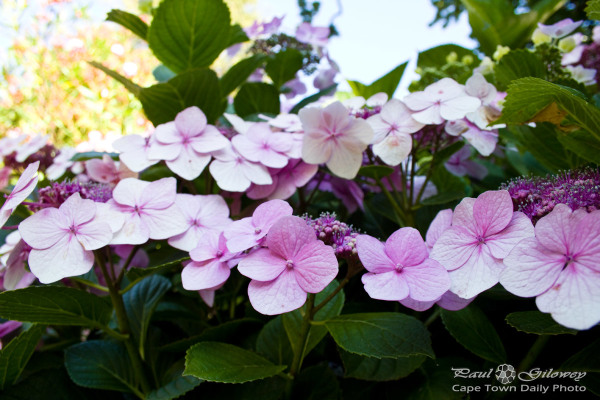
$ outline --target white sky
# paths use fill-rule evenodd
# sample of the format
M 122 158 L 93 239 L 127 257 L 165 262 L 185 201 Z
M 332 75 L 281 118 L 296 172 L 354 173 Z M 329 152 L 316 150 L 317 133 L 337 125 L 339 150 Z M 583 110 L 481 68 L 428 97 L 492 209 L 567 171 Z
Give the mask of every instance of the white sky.
M 435 9 L 429 0 L 339 0 L 343 7 L 342 14 L 333 22 L 341 35 L 332 39 L 329 46 L 330 55 L 339 65 L 344 78 L 370 83 L 403 62 L 410 60 L 396 96 L 401 95 L 410 82 L 418 77 L 414 72 L 418 52 L 442 44 L 453 43 L 472 49 L 477 44 L 468 37 L 471 31 L 465 12 L 458 23 L 452 24 L 445 29 L 439 23 L 432 27 L 427 26 L 435 17 Z M 258 0 L 257 13 L 265 20 L 269 20 L 273 16 L 286 16 L 282 25 L 285 32 L 292 32 L 300 22 L 297 0 Z M 337 0 L 321 0 L 321 9 L 312 24 L 319 26 L 328 26 L 331 18 L 338 11 Z

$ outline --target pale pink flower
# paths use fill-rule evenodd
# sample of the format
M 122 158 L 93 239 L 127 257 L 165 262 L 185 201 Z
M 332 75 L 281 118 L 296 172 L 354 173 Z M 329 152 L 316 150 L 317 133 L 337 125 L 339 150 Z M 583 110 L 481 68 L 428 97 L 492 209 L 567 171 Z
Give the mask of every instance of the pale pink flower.
M 272 183 L 272 179 L 267 168 L 263 165 L 248 160 L 244 157 L 231 145 L 217 152 L 213 153 L 215 160 L 210 164 L 209 169 L 211 174 L 221 189 L 234 192 L 243 192 L 250 187 L 251 183 L 262 185 L 267 185 Z
M 360 259 L 363 265 L 369 272 L 362 276 L 362 281 L 369 296 L 375 299 L 397 301 L 409 298 L 416 301 L 429 301 L 436 300 L 450 288 L 450 281 L 447 271 L 436 261 L 429 258 L 427 248 L 420 234 L 416 229 L 407 227 L 399 229 L 390 236 L 385 244 L 368 235 L 359 235 L 356 240 L 356 248 Z
M 2 270 L 2 285 L 5 290 L 11 290 L 23 288 L 29 286 L 37 278 L 25 268 L 28 256 L 31 249 L 21 238 L 19 231 L 12 231 L 6 238 L 5 244 L 0 247 L 0 270 Z
M 451 156 L 445 164 L 446 169 L 454 175 L 459 176 L 463 176 L 468 175 L 477 179 L 481 180 L 486 176 L 488 172 L 486 167 L 480 164 L 470 160 L 471 152 L 469 147 L 463 147 Z
M 465 87 L 465 91 L 469 96 L 476 97 L 480 99 L 483 105 L 491 104 L 495 101 L 497 94 L 497 90 L 494 85 L 490 84 L 481 73 L 475 72 L 466 82 Z
M 328 68 L 326 69 L 322 69 L 318 72 L 313 81 L 313 86 L 318 89 L 321 90 L 325 89 L 331 86 L 335 83 L 335 78 L 339 71 L 334 68 Z
M 483 156 L 489 156 L 495 149 L 498 139 L 497 131 L 481 129 L 475 124 L 466 119 L 463 119 L 448 121 L 445 126 L 445 132 L 452 136 L 461 136 Z
M 533 226 L 529 218 L 520 212 L 513 212 L 513 204 L 509 193 L 505 190 L 484 192 L 477 199 L 465 198 L 455 209 L 451 227 L 444 231 L 435 244 L 431 252 L 431 258 L 435 259 L 449 271 L 452 282 L 450 290 L 460 297 L 467 299 L 471 298 L 495 285 L 504 267 L 502 261 L 517 243 L 526 238 L 533 236 Z
M 292 215 L 279 219 L 269 230 L 266 241 L 267 248 L 262 248 L 257 250 L 241 260 L 238 266 L 240 273 L 252 279 L 248 288 L 249 299 L 254 309 L 263 314 L 270 315 L 280 314 L 294 310 L 302 306 L 307 298 L 307 293 L 319 293 L 335 278 L 338 272 L 338 264 L 333 248 L 316 239 L 313 229 L 307 225 L 304 219 Z
M 20 177 L 9 195 L 7 196 L 5 201 L 0 209 L 0 228 L 4 225 L 12 213 L 14 209 L 30 195 L 36 187 L 38 180 L 38 174 L 39 161 L 34 162 L 36 163 L 29 164 Z
M 227 247 L 232 252 L 240 252 L 251 248 L 262 243 L 270 228 L 282 217 L 292 215 L 293 211 L 292 207 L 286 202 L 282 200 L 275 199 L 264 203 L 258 206 L 251 217 L 247 217 L 233 222 L 225 228 L 224 235 L 227 240 Z
M 312 26 L 309 22 L 304 22 L 299 25 L 296 31 L 296 39 L 301 42 L 310 44 L 314 46 L 321 47 L 327 46 L 328 40 L 330 33 L 330 27 L 320 27 Z
M 198 177 L 211 160 L 211 152 L 217 151 L 229 146 L 229 141 L 219 131 L 216 127 L 207 124 L 206 116 L 198 107 L 192 106 L 178 113 L 174 121 L 157 126 L 153 135 L 155 139 L 148 153 L 149 159 L 156 159 L 165 160 L 169 169 L 184 179 L 192 180 Z
M 432 221 L 426 233 L 425 240 L 429 253 L 437 241 L 444 231 L 448 229 L 452 225 L 453 211 L 450 209 L 445 209 L 438 212 L 435 217 Z
M 544 25 L 538 22 L 538 27 L 541 32 L 552 38 L 556 39 L 560 38 L 569 34 L 579 27 L 584 21 L 578 21 L 574 22 L 572 19 L 568 18 L 551 25 Z
M 115 185 L 120 181 L 126 178 L 137 178 L 138 174 L 132 171 L 123 163 L 116 163 L 109 155 L 105 154 L 102 159 L 90 159 L 85 162 L 85 166 L 88 177 L 97 182 Z
M 47 144 L 48 140 L 47 136 L 39 135 L 28 139 L 25 143 L 21 143 L 16 150 L 16 156 L 15 158 L 17 162 L 24 162 L 27 158 L 41 149 Z
M 62 176 L 63 176 L 66 171 L 76 163 L 70 159 L 78 152 L 74 148 L 68 147 L 63 147 L 58 155 L 53 159 L 53 163 L 45 170 L 45 174 L 48 179 L 52 180 L 56 180 Z
M 374 133 L 369 124 L 364 120 L 355 118 L 348 115 L 348 110 L 338 101 L 322 109 L 312 107 L 300 109 L 299 116 L 305 131 L 302 152 L 302 158 L 306 163 L 313 164 L 326 163 L 329 169 L 336 175 L 342 178 L 351 179 L 355 177 L 362 163 L 363 157 L 363 152 L 371 141 Z
M 581 65 L 575 66 L 567 66 L 564 68 L 571 73 L 571 77 L 576 81 L 585 85 L 592 85 L 596 83 L 596 69 L 590 68 L 586 68 Z
M 126 135 L 113 142 L 112 146 L 116 150 L 120 152 L 119 157 L 121 162 L 127 166 L 132 171 L 139 172 L 159 162 L 159 159 L 150 159 L 149 155 L 150 149 L 154 140 L 153 136 L 143 137 L 139 135 Z
M 151 182 L 142 181 L 134 178 L 127 178 L 119 182 L 113 190 L 113 198 L 107 202 L 113 212 L 119 212 L 125 220 L 122 227 L 116 233 L 110 244 L 142 244 L 151 239 L 160 240 L 172 237 L 184 232 L 188 226 L 184 216 L 175 203 L 176 193 L 176 179 L 171 177 Z
M 246 193 L 249 198 L 254 199 L 266 198 L 271 199 L 279 199 L 284 200 L 290 197 L 296 192 L 297 188 L 305 186 L 311 180 L 318 170 L 318 165 L 311 164 L 307 164 L 298 159 L 291 159 L 284 168 L 276 170 L 271 170 L 273 182 L 271 185 L 253 185 Z
M 299 95 L 305 94 L 307 91 L 306 85 L 297 77 L 285 83 L 282 88 L 288 90 L 284 94 L 287 99 L 292 99 Z
M 272 131 L 267 123 L 253 123 L 244 134 L 237 135 L 232 138 L 232 144 L 235 150 L 247 160 L 252 162 L 259 163 L 265 166 L 273 168 L 282 168 L 286 166 L 288 162 L 287 152 L 290 151 L 293 145 L 293 139 L 290 135 Z
M 202 241 L 189 253 L 192 261 L 184 267 L 181 277 L 183 287 L 187 290 L 206 290 L 221 286 L 230 277 L 230 268 L 235 265 L 237 254 L 230 252 L 226 246 L 226 240 L 221 232 L 214 231 L 206 231 Z
M 260 114 L 259 117 L 267 122 L 271 127 L 278 128 L 286 132 L 302 132 L 302 125 L 300 120 L 297 114 L 283 114 L 279 114 L 274 118 Z M 227 114 L 224 115 L 227 116 Z
M 218 195 L 201 195 L 177 194 L 175 202 L 185 217 L 187 224 L 187 229 L 181 234 L 171 237 L 168 241 L 170 246 L 186 251 L 190 251 L 199 245 L 209 231 L 221 232 L 232 222 L 229 216 L 229 209 L 224 199 Z
M 405 97 L 404 100 L 405 105 L 414 112 L 412 116 L 415 120 L 424 124 L 440 124 L 447 120 L 455 120 L 464 118 L 469 113 L 478 109 L 482 102 L 478 98 L 468 95 L 465 91 L 464 86 L 449 78 L 444 78 L 426 87 L 425 91 L 415 92 Z
M 70 197 L 58 208 L 45 208 L 20 223 L 19 231 L 23 239 L 32 249 L 29 254 L 28 263 L 32 273 L 43 283 L 52 283 L 66 277 L 81 275 L 90 271 L 94 262 L 93 251 L 107 245 L 112 238 L 113 233 L 109 224 L 96 217 L 96 204 L 93 200 L 82 200 L 78 192 Z
M 568 205 L 558 204 L 553 211 L 539 220 L 535 227 L 535 236 L 521 241 L 504 260 L 505 269 L 500 276 L 500 283 L 510 292 L 522 297 L 536 297 L 536 303 L 540 311 L 550 313 L 557 322 L 567 327 L 581 330 L 591 328 L 600 321 L 600 211 L 587 212 L 583 209 L 572 211 Z

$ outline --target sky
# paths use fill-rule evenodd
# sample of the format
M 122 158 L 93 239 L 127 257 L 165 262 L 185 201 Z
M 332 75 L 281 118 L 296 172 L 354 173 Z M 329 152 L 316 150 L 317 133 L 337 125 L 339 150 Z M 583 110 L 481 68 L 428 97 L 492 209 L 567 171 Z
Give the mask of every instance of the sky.
M 332 58 L 339 64 L 343 78 L 370 83 L 407 60 L 411 61 L 400 84 L 401 89 L 397 93 L 405 92 L 410 82 L 419 77 L 414 72 L 418 52 L 443 44 L 452 43 L 473 49 L 477 43 L 468 37 L 471 31 L 465 12 L 458 23 L 454 23 L 443 29 L 439 23 L 431 27 L 427 26 L 435 17 L 435 9 L 428 0 L 322 0 L 321 9 L 313 21 L 313 25 L 328 26 L 332 17 L 338 12 L 338 4 L 342 5 L 342 13 L 333 21 L 341 36 L 330 40 L 329 50 Z M 291 33 L 300 22 L 297 0 L 258 0 L 257 10 L 262 19 L 268 20 L 273 16 L 285 16 L 282 27 Z

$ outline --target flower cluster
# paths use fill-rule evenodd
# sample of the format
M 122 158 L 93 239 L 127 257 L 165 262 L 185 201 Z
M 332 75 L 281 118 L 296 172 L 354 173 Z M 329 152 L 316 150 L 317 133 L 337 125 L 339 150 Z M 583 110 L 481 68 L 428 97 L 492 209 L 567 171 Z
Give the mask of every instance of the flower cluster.
M 320 217 L 313 219 L 309 217 L 305 217 L 307 224 L 315 231 L 316 237 L 327 245 L 332 246 L 337 257 L 346 259 L 351 258 L 355 258 L 357 253 L 356 246 L 356 239 L 359 234 L 352 226 L 338 220 L 335 213 L 322 213 Z

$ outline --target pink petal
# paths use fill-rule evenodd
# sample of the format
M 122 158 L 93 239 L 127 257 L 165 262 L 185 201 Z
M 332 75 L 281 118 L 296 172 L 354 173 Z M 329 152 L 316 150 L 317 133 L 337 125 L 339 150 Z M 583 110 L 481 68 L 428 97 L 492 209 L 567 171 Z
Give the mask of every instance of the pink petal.
M 332 247 L 325 245 L 322 241 L 314 240 L 302 247 L 299 254 L 293 259 L 294 265 L 293 269 L 296 274 L 296 279 L 301 288 L 308 293 L 317 293 L 322 291 L 335 278 L 338 273 L 338 262 Z
M 422 110 L 414 112 L 412 116 L 415 120 L 423 124 L 431 124 L 438 125 L 444 123 L 444 118 L 441 117 L 440 112 L 440 106 L 436 104 Z
M 495 131 L 491 131 L 483 130 L 476 128 L 472 128 L 463 133 L 462 137 L 482 155 L 484 156 L 488 156 L 493 153 L 497 144 L 498 140 L 498 136 Z
M 361 149 L 360 152 L 347 147 L 336 147 L 332 152 L 331 157 L 326 164 L 332 173 L 339 177 L 346 179 L 353 179 L 357 174 L 362 164 L 363 155 Z
M 364 267 L 370 272 L 379 274 L 385 272 L 393 271 L 395 268 L 394 262 L 389 258 L 385 251 L 385 244 L 376 239 L 367 235 L 359 235 L 356 240 L 356 245 L 357 253 Z
M 497 258 L 502 259 L 507 256 L 510 251 L 520 242 L 524 239 L 534 237 L 534 227 L 529 218 L 524 214 L 520 212 L 514 212 L 511 221 L 505 229 L 496 234 L 489 236 L 484 240 L 490 250 L 492 255 Z
M 576 210 L 574 214 L 582 213 L 583 217 L 577 224 L 575 231 L 575 237 L 570 247 L 572 254 L 577 254 L 577 262 L 585 264 L 600 272 L 600 266 L 598 260 L 600 260 L 600 211 L 594 211 L 588 214 L 583 210 Z M 576 214 L 573 219 L 580 218 Z
M 444 231 L 450 227 L 452 222 L 453 212 L 451 209 L 446 209 L 438 212 L 438 213 L 431 223 L 427 231 L 426 236 L 426 243 L 428 247 L 432 248 L 438 239 Z
M 137 205 L 141 205 L 140 199 L 145 188 L 151 184 L 150 182 L 143 181 L 133 178 L 127 178 L 120 181 L 113 190 L 113 199 L 116 203 L 133 207 Z
M 181 146 L 182 136 L 176 126 L 175 121 L 171 121 L 157 126 L 153 133 L 154 137 L 159 144 L 177 144 L 177 148 Z M 157 157 L 152 156 L 153 159 Z
M 275 254 L 286 260 L 295 260 L 304 246 L 309 243 L 317 240 L 313 229 L 309 227 L 304 219 L 294 216 L 284 216 L 277 220 L 269 229 L 266 241 L 268 248 Z
M 451 271 L 461 267 L 472 257 L 477 248 L 477 243 L 467 230 L 459 226 L 452 226 L 445 231 L 436 242 L 431 252 L 430 257 L 438 262 L 448 270 Z
M 486 237 L 493 235 L 503 230 L 511 222 L 513 215 L 513 206 L 510 194 L 505 190 L 487 191 L 479 195 L 473 206 L 473 216 L 479 228 L 479 233 Z
M 481 104 L 481 100 L 477 99 L 479 98 L 469 96 L 465 94 L 465 95 L 452 99 L 444 101 L 441 105 L 440 110 L 440 116 L 446 120 L 455 120 L 463 118 L 469 113 L 475 111 Z
M 365 290 L 371 298 L 380 300 L 399 301 L 405 299 L 409 294 L 409 288 L 403 275 L 394 270 L 378 274 L 372 273 L 367 273 L 362 276 L 362 280 Z
M 256 163 L 246 162 L 241 165 L 241 171 L 248 180 L 253 183 L 259 185 L 267 185 L 272 183 L 272 179 L 270 174 L 267 168 L 263 165 Z
M 183 287 L 187 290 L 200 290 L 209 289 L 222 284 L 230 277 L 230 269 L 226 263 L 215 260 L 210 262 L 200 263 L 192 262 L 183 268 L 181 278 Z
M 82 199 L 79 193 L 75 193 L 68 198 L 59 208 L 59 211 L 63 213 L 69 220 L 69 228 L 73 225 L 79 225 L 91 221 L 94 217 L 96 213 L 96 204 L 94 201 L 87 199 Z
M 190 251 L 190 256 L 193 261 L 198 262 L 202 262 L 210 260 L 215 258 L 217 253 L 219 250 L 219 239 L 220 233 L 212 231 L 208 232 L 201 242 L 197 243 L 195 247 Z
M 433 301 L 437 299 L 449 290 L 451 282 L 447 271 L 437 261 L 430 259 L 425 259 L 421 264 L 404 268 L 401 272 L 409 288 L 409 297 L 418 301 Z
M 188 226 L 183 215 L 177 206 L 175 204 L 163 210 L 150 210 L 140 216 L 148 228 L 149 238 L 157 240 L 167 239 L 173 236 L 180 234 L 186 230 Z
M 564 204 L 557 204 L 551 212 L 542 218 L 536 223 L 535 230 L 535 235 L 543 246 L 552 251 L 563 254 L 569 253 L 571 245 L 575 243 L 577 224 L 586 213 L 582 214 L 574 215 L 570 207 Z
M 94 262 L 94 257 L 93 252 L 85 250 L 79 242 L 71 235 L 65 235 L 53 246 L 43 250 L 31 250 L 28 261 L 32 273 L 38 278 L 41 283 L 52 283 L 67 277 L 82 275 L 90 271 Z
M 149 148 L 147 149 L 145 153 L 148 159 L 153 160 L 169 160 L 167 161 L 175 160 L 181 154 L 184 149 L 184 147 L 181 143 L 177 142 L 173 143 L 163 143 L 157 140 L 152 141 Z
M 600 272 L 579 266 L 575 263 L 571 263 L 563 270 L 555 284 L 546 292 L 537 297 L 536 303 L 541 312 L 550 312 L 557 322 L 567 327 L 581 330 L 588 329 L 600 322 Z
M 452 226 L 461 226 L 467 230 L 471 235 L 475 237 L 481 233 L 477 224 L 474 217 L 473 213 L 474 205 L 477 199 L 471 198 L 464 198 L 455 208 L 452 220 Z
M 155 210 L 161 210 L 170 207 L 175 203 L 177 182 L 175 178 L 170 177 L 164 178 L 152 182 L 143 189 L 138 205 L 142 207 L 145 212 L 150 209 Z
M 238 267 L 238 271 L 243 275 L 255 280 L 265 282 L 271 281 L 277 278 L 286 268 L 286 260 L 268 250 L 263 248 L 253 252 L 239 262 Z
M 35 249 L 46 249 L 54 245 L 66 235 L 69 225 L 69 221 L 66 216 L 57 209 L 53 208 L 47 208 L 39 211 L 26 219 L 19 224 L 19 232 L 24 241 L 30 246 Z
M 432 307 L 436 302 L 434 301 L 418 301 L 413 299 L 409 296 L 402 300 L 400 300 L 400 303 L 404 306 L 419 312 L 425 311 Z
M 398 230 L 391 235 L 386 242 L 385 247 L 385 252 L 395 264 L 400 264 L 404 267 L 409 266 L 415 266 L 421 264 L 428 256 L 427 248 L 418 230 L 409 227 L 405 227 Z
M 452 282 L 450 290 L 459 296 L 466 299 L 474 297 L 480 293 L 492 287 L 498 282 L 500 274 L 504 268 L 502 261 L 493 257 L 486 246 L 482 245 L 477 247 L 467 262 L 461 267 L 448 273 Z
M 196 105 L 185 109 L 177 114 L 174 121 L 177 130 L 187 137 L 196 136 L 202 133 L 202 131 L 207 127 L 207 120 L 205 115 Z
M 95 250 L 105 246 L 112 240 L 113 234 L 110 227 L 106 222 L 99 220 L 93 220 L 77 227 L 77 233 L 76 235 L 77 239 L 81 244 L 85 250 Z
M 302 160 L 309 164 L 319 164 L 327 162 L 331 157 L 334 150 L 335 143 L 331 140 L 327 140 L 327 135 L 320 130 L 306 131 L 302 143 Z
M 265 236 L 268 231 L 261 231 L 257 233 L 251 217 L 247 217 L 233 222 L 228 226 L 225 229 L 223 233 L 227 241 L 227 248 L 232 252 L 240 252 L 248 249 L 254 246 Z
M 307 294 L 301 288 L 296 281 L 295 275 L 292 270 L 285 269 L 277 279 L 267 282 L 262 282 L 254 280 L 249 283 L 248 292 L 249 299 L 254 309 L 259 312 L 266 315 L 273 315 L 282 314 L 299 308 L 306 302 Z
M 464 299 L 458 296 L 450 291 L 448 291 L 436 302 L 441 308 L 452 311 L 457 311 L 462 309 L 469 305 L 475 298 Z
M 201 135 L 194 138 L 190 141 L 191 147 L 197 152 L 203 154 L 209 153 L 223 149 L 230 145 L 230 141 L 215 127 L 209 124 L 204 130 Z
M 504 259 L 505 268 L 500 275 L 499 280 L 506 290 L 520 297 L 531 297 L 536 296 L 546 291 L 555 283 L 565 264 L 564 256 L 559 253 L 555 253 L 550 251 L 540 244 L 536 238 L 527 238 L 520 242 Z
M 190 147 L 184 147 L 178 157 L 170 161 L 166 162 L 169 169 L 185 180 L 191 181 L 195 179 L 200 175 L 211 160 L 211 156 L 208 154 L 202 154 L 195 151 Z
M 221 161 L 216 159 L 210 164 L 209 169 L 211 174 L 221 189 L 234 192 L 242 192 L 250 187 L 251 181 L 241 172 L 239 167 L 235 161 Z
M 124 222 L 122 227 L 119 231 L 115 233 L 113 238 L 110 243 L 115 245 L 122 244 L 128 244 L 133 245 L 142 244 L 148 241 L 149 237 L 149 229 L 137 213 L 130 213 L 125 215 L 124 216 Z
M 281 217 L 292 215 L 293 211 L 292 207 L 286 201 L 275 199 L 266 202 L 258 206 L 254 212 L 252 217 L 252 221 L 255 227 L 258 227 L 266 233 Z
M 379 143 L 373 145 L 373 153 L 388 165 L 392 166 L 396 166 L 398 165 L 408 158 L 412 149 L 413 140 L 409 134 L 399 132 L 397 133 L 391 133 Z

